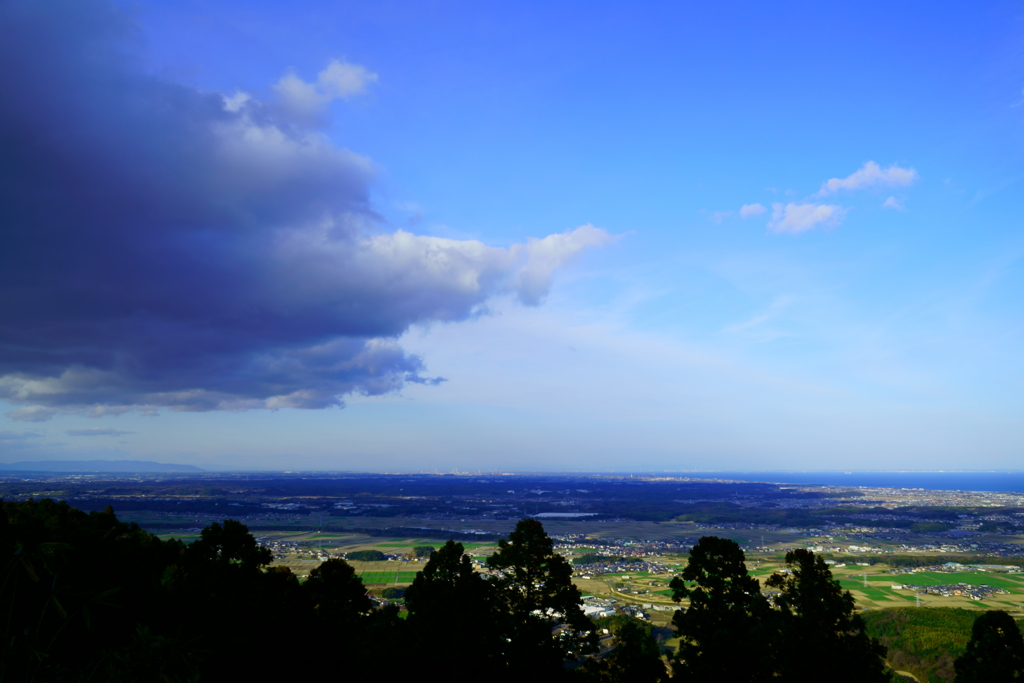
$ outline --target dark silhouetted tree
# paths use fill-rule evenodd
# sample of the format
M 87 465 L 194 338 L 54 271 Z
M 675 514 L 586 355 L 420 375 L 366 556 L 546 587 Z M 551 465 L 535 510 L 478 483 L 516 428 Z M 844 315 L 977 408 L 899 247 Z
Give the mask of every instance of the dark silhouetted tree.
M 661 655 L 661 647 L 651 632 L 650 628 L 633 620 L 623 624 L 616 633 L 617 645 L 608 658 L 611 667 L 613 683 L 660 683 L 668 680 L 668 672 Z
M 353 551 L 346 553 L 346 558 L 353 561 L 371 562 L 378 561 L 382 561 L 386 560 L 385 554 L 377 550 L 363 550 L 361 551 Z
M 799 683 L 821 680 L 821 671 L 829 671 L 828 679 L 841 683 L 880 683 L 888 680 L 889 676 L 884 663 L 885 647 L 865 633 L 863 621 L 854 611 L 854 597 L 834 579 L 824 559 L 805 549 L 787 552 L 786 562 L 792 573 L 772 575 L 766 582 L 767 587 L 781 590 L 775 601 L 781 616 L 781 635 L 777 664 L 779 674 L 784 680 Z
M 449 540 L 439 549 L 431 553 L 429 561 L 405 592 L 405 604 L 409 612 L 408 622 L 419 660 L 431 661 L 435 681 L 463 680 L 485 670 L 499 670 L 503 669 L 502 652 L 503 641 L 495 619 L 494 587 L 475 570 L 461 543 Z
M 314 621 L 315 633 L 308 644 L 318 644 L 317 651 L 329 653 L 344 663 L 345 676 L 354 680 L 375 680 L 386 670 L 390 677 L 399 678 L 411 673 L 410 660 L 415 645 L 410 646 L 409 626 L 400 616 L 400 608 L 396 605 L 388 605 L 376 609 L 356 571 L 343 559 L 329 559 L 313 569 L 303 587 L 310 597 L 316 616 Z M 321 676 L 335 677 L 337 667 L 328 665 L 319 671 Z
M 968 644 L 966 652 L 955 661 L 956 678 L 954 683 L 1008 683 L 1024 681 L 1024 639 L 1017 624 L 1005 611 L 998 610 L 986 612 L 978 617 L 973 625 L 971 639 Z
M 223 524 L 213 523 L 202 530 L 199 538 L 188 546 L 185 560 L 200 563 L 210 563 L 229 564 L 249 573 L 270 564 L 274 556 L 269 549 L 260 547 L 243 523 L 233 520 L 226 520 Z
M 313 613 L 295 576 L 285 569 L 265 569 L 272 559 L 272 553 L 258 544 L 244 524 L 233 519 L 205 527 L 199 538 L 182 551 L 180 561 L 165 571 L 166 615 L 154 625 L 163 633 L 182 634 L 202 662 L 202 678 L 212 680 L 246 679 L 261 680 L 286 675 L 288 667 L 286 660 L 264 656 L 269 650 L 294 651 L 303 645 L 302 635 L 294 629 L 270 629 L 266 625 L 313 621 Z
M 508 540 L 499 540 L 499 550 L 488 559 L 488 565 L 502 574 L 491 579 L 496 591 L 497 607 L 495 620 L 501 629 L 505 643 L 504 657 L 511 677 L 547 680 L 560 677 L 564 672 L 563 662 L 597 651 L 597 638 L 593 624 L 581 609 L 581 595 L 572 582 L 572 566 L 554 551 L 552 539 L 547 535 L 540 521 L 525 519 L 518 522 Z
M 615 629 L 616 644 L 610 653 L 602 659 L 590 659 L 577 671 L 577 678 L 586 683 L 665 683 L 669 680 L 668 671 L 662 656 L 661 647 L 651 632 L 651 627 L 632 618 L 628 618 Z
M 717 680 L 744 683 L 769 680 L 773 677 L 775 632 L 774 615 L 767 601 L 762 595 L 758 581 L 747 574 L 742 549 L 732 540 L 710 536 L 701 538 L 691 549 L 687 568 L 670 583 L 675 601 L 689 599 L 689 608 L 675 612 L 673 623 L 681 640 L 673 665 L 675 676 L 684 681 L 708 681 Z
M 0 503 L 0 634 L 0 681 L 91 680 L 116 679 L 105 672 L 158 671 L 172 679 L 191 670 L 177 659 L 175 642 L 162 641 L 161 656 L 149 656 L 131 645 L 138 633 L 138 625 L 158 618 L 161 604 L 159 588 L 164 569 L 176 560 L 184 546 L 178 541 L 164 542 L 133 524 L 119 522 L 111 509 L 87 514 L 62 502 L 48 500 Z
M 361 579 L 355 573 L 355 569 L 344 560 L 335 558 L 325 561 L 313 569 L 303 587 L 311 602 L 318 616 L 332 626 L 337 626 L 354 624 L 360 616 L 368 614 L 373 607 L 373 603 L 369 597 Z

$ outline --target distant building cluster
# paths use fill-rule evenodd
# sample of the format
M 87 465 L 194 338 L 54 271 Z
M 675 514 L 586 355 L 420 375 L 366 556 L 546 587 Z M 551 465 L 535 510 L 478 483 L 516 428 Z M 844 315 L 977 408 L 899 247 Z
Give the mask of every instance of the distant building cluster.
M 631 561 L 627 563 L 621 562 L 601 562 L 576 565 L 573 573 L 581 578 L 589 578 L 594 575 L 615 574 L 627 572 L 643 572 L 651 574 L 667 574 L 672 573 L 670 569 L 658 563 L 643 561 L 635 562 Z
M 930 594 L 948 597 L 958 596 L 967 597 L 973 600 L 981 601 L 995 594 L 1009 594 L 1007 590 L 990 586 L 985 584 L 973 585 L 961 582 L 962 583 L 937 585 L 893 584 L 891 588 L 912 590 L 920 594 Z
M 890 571 L 894 574 L 908 574 L 926 572 L 983 572 L 981 571 L 994 572 L 1017 573 L 1022 571 L 1021 567 L 1014 565 L 967 565 L 956 562 L 948 562 L 941 564 L 921 567 L 901 568 L 895 568 Z

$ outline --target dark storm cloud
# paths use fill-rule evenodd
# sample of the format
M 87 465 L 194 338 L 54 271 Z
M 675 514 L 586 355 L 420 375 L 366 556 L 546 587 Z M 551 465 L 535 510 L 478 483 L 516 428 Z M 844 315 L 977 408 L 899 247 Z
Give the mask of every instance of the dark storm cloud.
M 125 12 L 108 2 L 7 2 L 0 5 L 0 175 L 0 398 L 22 405 L 11 416 L 37 422 L 62 411 L 98 415 L 136 409 L 198 410 L 333 406 L 347 393 L 380 394 L 399 389 L 405 382 L 428 382 L 421 359 L 406 353 L 392 340 L 415 323 L 464 319 L 495 293 L 514 290 L 525 304 L 537 304 L 548 290 L 552 272 L 581 249 L 608 241 L 607 233 L 588 226 L 502 250 L 477 243 L 379 231 L 367 197 L 375 170 L 370 160 L 337 146 L 318 132 L 275 118 L 274 109 L 243 95 L 210 93 L 148 74 L 130 51 L 139 41 Z

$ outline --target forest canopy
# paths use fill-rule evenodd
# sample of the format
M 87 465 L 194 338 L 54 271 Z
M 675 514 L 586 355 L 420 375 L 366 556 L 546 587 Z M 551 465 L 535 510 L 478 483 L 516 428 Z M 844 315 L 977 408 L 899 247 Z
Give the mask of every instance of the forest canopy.
M 293 675 L 297 660 L 311 677 L 335 675 L 338 660 L 354 678 L 415 675 L 429 665 L 443 681 L 482 676 L 493 681 L 656 682 L 671 678 L 686 681 L 818 681 L 825 670 L 829 680 L 862 683 L 889 680 L 882 641 L 895 642 L 880 621 L 869 635 L 849 593 L 841 589 L 822 557 L 804 549 L 786 554 L 788 572 L 771 575 L 764 586 L 747 572 L 744 554 L 735 541 L 709 536 L 692 546 L 688 566 L 669 584 L 679 608 L 672 621 L 681 645 L 668 652 L 648 627 L 629 619 L 614 621 L 611 636 L 598 645 L 598 627 L 585 615 L 570 563 L 559 553 L 539 521 L 523 518 L 481 569 L 454 539 L 429 551 L 429 559 L 396 605 L 397 591 L 373 599 L 349 562 L 336 558 L 323 561 L 303 582 L 286 567 L 271 566 L 272 556 L 239 521 L 228 520 L 205 527 L 196 541 L 163 540 L 132 523 L 119 522 L 111 508 L 87 513 L 50 499 L 0 503 L 1 610 L 0 681 L 160 681 L 274 680 Z M 992 655 L 1002 647 L 1019 648 L 1002 622 L 994 622 L 959 650 L 974 659 L 956 665 L 967 676 L 972 667 L 1012 666 L 1019 658 Z

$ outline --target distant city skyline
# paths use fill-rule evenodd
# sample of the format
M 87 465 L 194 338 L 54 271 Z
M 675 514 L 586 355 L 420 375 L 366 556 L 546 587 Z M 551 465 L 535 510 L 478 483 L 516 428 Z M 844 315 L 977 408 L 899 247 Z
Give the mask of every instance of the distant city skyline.
M 0 238 L 0 461 L 134 460 L 243 469 L 541 471 L 1017 470 L 1024 442 L 1024 9 L 1014 4 L 861 3 L 855 6 L 646 3 L 310 3 L 18 1 L 0 7 L 0 81 L 10 97 L 0 111 Z

